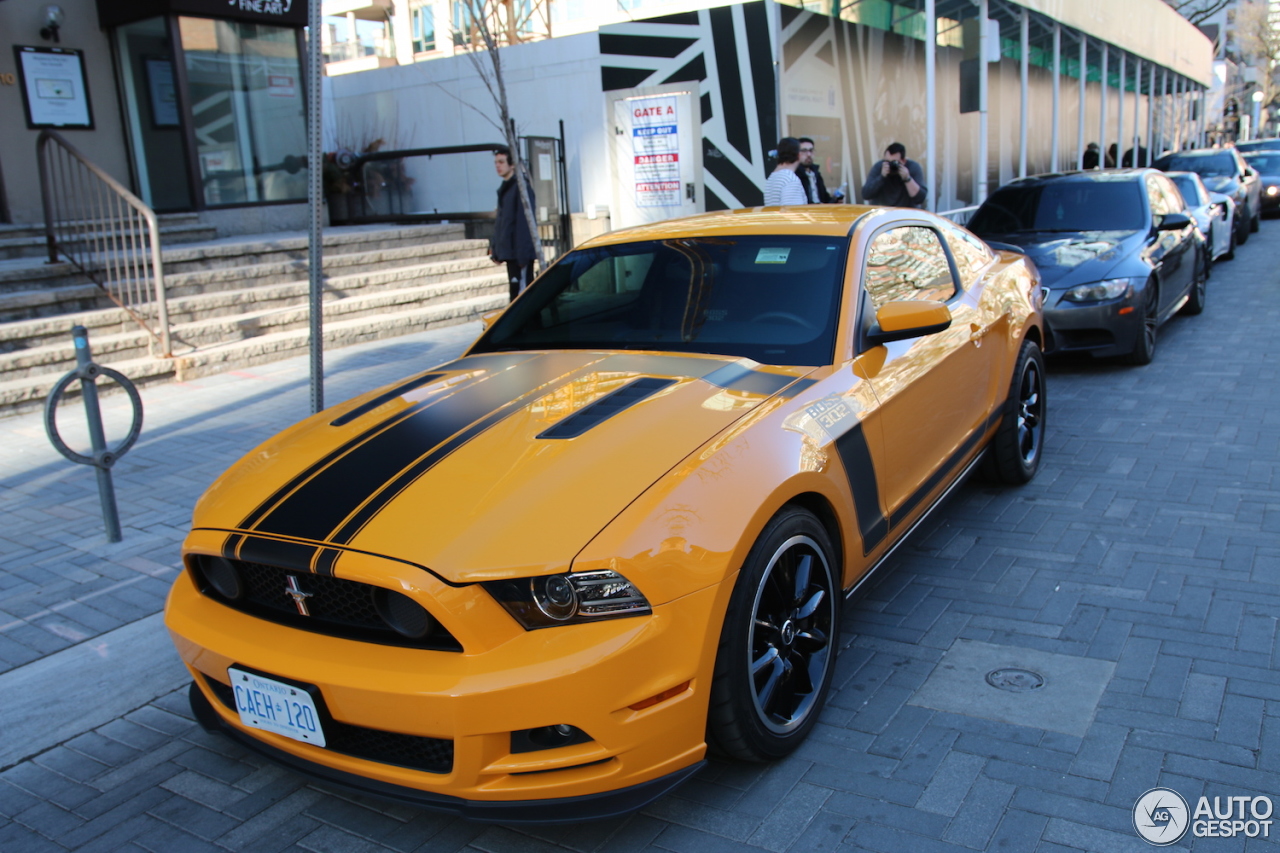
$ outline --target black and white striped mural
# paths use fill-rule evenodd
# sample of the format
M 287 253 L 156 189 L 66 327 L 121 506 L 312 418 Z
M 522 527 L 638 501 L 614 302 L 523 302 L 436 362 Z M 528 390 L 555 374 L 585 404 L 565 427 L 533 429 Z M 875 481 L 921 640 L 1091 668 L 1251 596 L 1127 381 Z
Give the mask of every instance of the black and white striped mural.
M 776 144 L 778 120 L 774 67 L 774 25 L 770 21 L 773 5 L 759 0 L 745 4 L 700 10 L 604 27 L 599 32 L 602 89 L 608 91 L 686 82 L 698 82 L 701 110 L 703 184 L 707 211 L 761 205 L 767 165 L 765 153 Z

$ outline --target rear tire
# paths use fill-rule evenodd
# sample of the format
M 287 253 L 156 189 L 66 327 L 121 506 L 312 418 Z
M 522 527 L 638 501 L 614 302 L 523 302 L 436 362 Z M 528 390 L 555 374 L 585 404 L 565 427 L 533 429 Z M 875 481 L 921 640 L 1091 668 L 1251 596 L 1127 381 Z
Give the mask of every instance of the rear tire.
M 1013 375 L 1003 417 L 999 427 L 987 451 L 983 469 L 986 479 L 1011 485 L 1021 485 L 1031 480 L 1037 472 L 1042 454 L 1047 406 L 1044 361 L 1040 348 L 1034 341 L 1028 340 L 1023 343 Z
M 1221 256 L 1220 260 L 1225 261 L 1230 261 L 1235 259 L 1235 250 L 1237 243 L 1235 229 L 1233 226 L 1230 233 L 1228 250 Z
M 827 531 L 813 514 L 800 507 L 787 506 L 771 519 L 748 555 L 729 601 L 716 660 L 707 724 L 707 742 L 715 752 L 728 757 L 756 762 L 782 758 L 796 749 L 816 723 L 827 694 L 837 656 L 841 595 L 840 570 Z
M 1246 209 L 1243 216 L 1240 221 L 1241 225 L 1237 228 L 1236 241 L 1237 245 L 1243 245 L 1247 243 L 1252 229 L 1252 214 Z

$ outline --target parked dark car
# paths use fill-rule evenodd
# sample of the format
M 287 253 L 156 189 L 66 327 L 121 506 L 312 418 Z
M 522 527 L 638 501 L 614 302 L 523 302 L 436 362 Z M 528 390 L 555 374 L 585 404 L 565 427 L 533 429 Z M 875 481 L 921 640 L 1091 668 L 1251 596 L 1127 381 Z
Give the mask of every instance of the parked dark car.
M 1266 138 L 1242 142 L 1236 142 L 1235 147 L 1241 154 L 1247 154 L 1251 152 L 1264 151 L 1280 151 L 1280 138 Z
M 1245 157 L 1246 161 L 1258 174 L 1262 183 L 1260 213 L 1264 214 L 1273 213 L 1280 209 L 1280 150 L 1247 153 Z
M 1086 352 L 1098 356 L 1121 355 L 1134 364 L 1149 364 L 1155 353 L 1157 328 L 1178 311 L 1196 315 L 1204 309 L 1208 271 L 1208 247 L 1202 234 L 1184 208 L 1184 200 L 1168 176 L 1154 169 L 1130 169 L 1045 174 L 1018 180 L 1000 188 L 981 205 L 968 224 L 969 229 L 997 248 L 1011 248 L 1029 255 L 1040 270 L 1046 290 L 1045 316 L 1055 352 Z
M 1176 152 L 1163 155 L 1154 162 L 1153 167 L 1165 171 L 1189 171 L 1198 173 L 1209 190 L 1231 196 L 1236 205 L 1236 234 L 1239 245 L 1246 243 L 1250 232 L 1258 232 L 1260 225 L 1262 184 L 1254 170 L 1250 168 L 1239 152 L 1232 148 L 1219 149 L 1200 149 Z

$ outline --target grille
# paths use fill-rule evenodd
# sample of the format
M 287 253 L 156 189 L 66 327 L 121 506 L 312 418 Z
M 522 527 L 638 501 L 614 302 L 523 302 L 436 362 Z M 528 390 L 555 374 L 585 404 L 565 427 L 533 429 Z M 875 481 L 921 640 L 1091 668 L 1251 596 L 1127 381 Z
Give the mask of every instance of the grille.
M 382 618 L 375 603 L 375 595 L 387 593 L 379 587 L 336 577 L 289 570 L 250 561 L 231 560 L 246 587 L 243 596 L 235 600 L 226 599 L 197 575 L 197 584 L 204 593 L 235 609 L 298 629 L 339 637 L 383 644 L 444 651 L 463 651 L 459 642 L 434 618 L 430 629 L 424 637 L 407 637 L 398 632 Z M 310 596 L 305 599 L 309 615 L 300 614 L 292 597 L 287 593 L 289 576 L 296 578 L 298 585 Z
M 322 722 L 326 743 L 324 749 L 362 759 L 431 773 L 446 774 L 452 770 L 454 745 L 452 740 L 400 734 L 343 723 L 332 719 L 322 710 Z M 217 698 L 232 712 L 236 712 L 232 687 L 206 675 L 202 678 Z

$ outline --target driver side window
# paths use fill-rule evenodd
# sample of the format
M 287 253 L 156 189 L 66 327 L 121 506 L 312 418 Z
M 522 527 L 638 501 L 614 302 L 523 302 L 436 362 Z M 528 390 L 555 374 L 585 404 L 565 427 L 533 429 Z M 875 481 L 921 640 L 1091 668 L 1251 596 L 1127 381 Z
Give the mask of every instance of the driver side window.
M 864 275 L 864 285 L 876 310 L 889 301 L 906 300 L 933 300 L 945 302 L 955 295 L 956 289 L 948 258 L 934 229 L 921 226 L 900 226 L 877 234 L 869 246 Z

